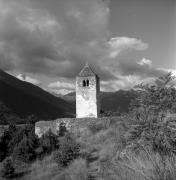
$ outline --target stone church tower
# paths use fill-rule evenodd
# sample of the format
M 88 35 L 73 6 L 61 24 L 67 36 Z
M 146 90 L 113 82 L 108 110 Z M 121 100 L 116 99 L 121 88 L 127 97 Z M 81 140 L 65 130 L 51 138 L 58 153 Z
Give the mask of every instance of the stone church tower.
M 99 101 L 100 88 L 99 77 L 95 74 L 87 62 L 86 64 L 76 78 L 76 117 L 79 118 L 88 118 L 93 117 L 97 118 L 99 116 L 100 108 L 100 99 Z

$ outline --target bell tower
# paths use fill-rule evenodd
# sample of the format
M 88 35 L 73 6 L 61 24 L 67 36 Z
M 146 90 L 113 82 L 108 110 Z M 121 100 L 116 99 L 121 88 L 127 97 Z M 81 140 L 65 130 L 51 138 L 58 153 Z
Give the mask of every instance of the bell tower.
M 76 117 L 79 118 L 89 118 L 93 117 L 96 118 L 99 116 L 100 108 L 100 99 L 99 101 L 100 87 L 99 78 L 97 74 L 95 74 L 87 62 L 86 64 L 76 78 Z

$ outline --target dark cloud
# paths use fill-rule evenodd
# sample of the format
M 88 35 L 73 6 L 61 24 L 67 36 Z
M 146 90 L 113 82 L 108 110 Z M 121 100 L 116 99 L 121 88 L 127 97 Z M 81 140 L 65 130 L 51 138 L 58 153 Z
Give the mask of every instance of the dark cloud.
M 109 29 L 108 25 L 109 21 L 109 13 L 108 4 L 101 0 L 69 0 L 65 1 L 49 0 L 0 0 L 0 57 L 1 55 L 0 64 L 2 69 L 7 70 L 14 69 L 21 72 L 40 73 L 55 76 L 71 78 L 75 77 L 86 62 L 88 60 L 103 80 L 113 79 L 117 78 L 106 66 L 108 67 L 116 56 L 123 51 L 131 49 L 132 50 L 142 50 L 146 49 L 148 45 L 137 39 L 125 37 L 115 37 L 109 40 Z
M 98 61 L 102 56 L 103 51 L 96 42 L 99 42 L 106 38 L 108 30 L 107 23 L 108 25 L 108 9 L 106 4 L 100 0 L 75 0 L 61 1 L 53 0 L 49 1 L 43 0 L 27 0 L 23 1 L 19 0 L 13 1 L 9 0 L 5 1 L 0 1 L 2 10 L 0 18 L 0 43 L 2 43 L 2 47 L 0 51 L 1 58 L 0 63 L 2 69 L 15 69 L 24 72 L 31 72 L 48 74 L 61 76 L 62 77 L 72 77 L 76 75 L 82 66 L 86 61 L 90 61 L 95 67 L 104 79 L 112 78 L 113 77 L 110 73 L 102 71 Z M 7 58 L 3 58 L 4 55 Z

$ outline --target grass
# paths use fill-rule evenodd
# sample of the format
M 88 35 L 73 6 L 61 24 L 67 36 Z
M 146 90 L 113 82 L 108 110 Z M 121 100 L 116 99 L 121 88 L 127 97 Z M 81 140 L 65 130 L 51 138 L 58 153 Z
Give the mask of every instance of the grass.
M 176 180 L 176 158 L 174 155 L 162 157 L 160 155 L 153 152 L 152 151 L 141 146 L 140 150 L 136 153 L 130 149 L 125 148 L 125 137 L 127 130 L 129 128 L 129 119 L 124 119 L 125 117 L 117 117 L 116 122 L 114 118 L 104 119 L 100 119 L 95 123 L 94 121 L 94 128 L 92 125 L 88 126 L 82 134 L 76 138 L 81 147 L 81 151 L 82 157 L 73 161 L 67 168 L 59 168 L 53 159 L 52 155 L 47 156 L 42 160 L 38 160 L 32 163 L 28 168 L 28 172 L 22 177 L 17 179 L 22 180 L 86 180 L 91 177 L 95 177 L 104 180 Z

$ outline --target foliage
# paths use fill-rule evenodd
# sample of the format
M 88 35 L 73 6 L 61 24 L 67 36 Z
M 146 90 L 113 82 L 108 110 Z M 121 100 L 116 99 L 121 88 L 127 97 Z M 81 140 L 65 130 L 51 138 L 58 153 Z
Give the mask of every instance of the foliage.
M 10 153 L 9 146 L 9 142 L 12 141 L 12 140 L 15 135 L 17 131 L 17 127 L 13 124 L 10 124 L 8 128 L 3 134 L 0 138 L 0 148 L 1 146 L 0 151 L 0 162 L 4 160 L 4 158 L 8 156 Z
M 156 81 L 154 85 L 140 85 L 141 90 L 138 97 L 132 102 L 131 108 L 131 112 L 132 122 L 131 127 L 126 137 L 129 145 L 134 147 L 138 147 L 138 144 L 142 144 L 146 146 L 150 146 L 154 151 L 159 153 L 162 155 L 166 155 L 170 153 L 176 153 L 176 135 L 175 126 L 173 126 L 173 122 L 167 118 L 168 113 L 172 113 L 175 111 L 176 99 L 176 89 L 171 85 L 172 77 L 170 73 L 165 76 L 161 77 Z
M 35 125 L 35 123 L 39 120 L 38 117 L 32 114 L 32 115 L 27 116 L 26 121 L 28 124 L 36 126 Z
M 176 169 L 176 165 L 175 163 L 176 159 L 175 155 L 167 156 L 164 160 L 163 157 L 146 148 L 139 145 L 141 150 L 137 153 L 136 153 L 130 150 L 125 149 L 125 150 L 121 152 L 117 152 L 112 159 L 109 159 L 106 161 L 101 162 L 100 167 L 100 176 L 105 180 L 113 179 L 124 180 L 124 179 L 129 180 L 139 180 L 137 179 L 144 180 L 175 180 L 176 178 L 176 174 L 175 167 Z
M 141 84 L 137 86 L 140 90 L 138 95 L 136 99 L 132 101 L 131 108 L 133 110 L 139 110 L 135 113 L 139 113 L 138 115 L 140 116 L 140 111 L 145 111 L 146 113 L 151 111 L 156 115 L 162 115 L 166 113 L 171 112 L 171 113 L 176 112 L 176 90 L 171 83 L 172 83 L 173 78 L 174 78 L 170 72 L 169 74 L 168 74 L 157 79 L 153 85 L 149 84 L 144 84 L 146 85 Z
M 15 172 L 15 170 L 12 159 L 9 157 L 5 159 L 2 164 L 1 172 L 1 176 L 7 178 L 9 178 L 13 176 Z
M 16 131 L 16 134 L 15 132 L 12 138 L 9 142 L 8 148 L 9 146 L 10 153 L 12 153 L 14 148 L 20 144 L 20 143 L 23 139 L 24 138 L 28 139 L 36 144 L 37 144 L 37 138 L 34 133 L 34 128 L 33 126 L 28 124 L 28 125 L 23 126 L 18 129 L 18 131 Z
M 57 149 L 55 153 L 54 154 L 54 158 L 55 162 L 59 165 L 57 166 L 65 167 L 73 160 L 79 157 L 80 147 L 80 145 L 72 138 L 71 134 L 68 133 L 60 142 L 60 146 L 58 150 Z
M 119 116 L 121 115 L 120 107 L 115 111 L 110 111 L 112 110 L 106 111 L 100 110 L 100 117 L 106 117 Z
M 61 122 L 59 125 L 59 134 L 58 132 L 59 137 L 63 137 L 67 131 L 67 130 L 66 126 L 64 122 Z
M 19 160 L 23 162 L 28 162 L 35 159 L 36 155 L 35 154 L 35 146 L 36 146 L 34 142 L 34 140 L 33 142 L 30 138 L 24 137 L 23 138 L 18 145 L 14 147 L 13 152 L 13 154 L 12 154 L 14 158 L 15 159 Z
M 39 140 L 39 146 L 37 150 L 38 150 L 38 153 L 39 155 L 46 154 L 50 153 L 56 149 L 59 148 L 59 141 L 58 136 L 51 132 L 53 131 L 49 130 L 44 134 L 43 134 L 41 138 Z
M 87 163 L 85 159 L 77 159 L 73 161 L 68 167 L 68 168 L 65 169 L 63 173 L 61 173 L 58 177 L 57 175 L 56 179 L 74 180 L 87 180 L 88 178 L 88 172 Z
M 34 128 L 32 125 L 28 125 L 22 126 L 17 128 L 17 126 L 13 124 L 10 124 L 8 129 L 5 131 L 0 139 L 0 144 L 2 148 L 0 150 L 0 161 L 1 161 L 6 157 L 10 155 L 11 155 L 15 158 L 19 158 L 19 154 L 21 158 L 19 159 L 22 159 L 26 161 L 32 159 L 32 157 L 34 157 L 34 150 L 37 146 L 38 144 L 38 140 L 34 133 Z M 31 158 L 31 152 L 33 155 Z M 29 153 L 29 157 L 26 156 L 28 156 L 27 154 Z
M 88 126 L 89 130 L 94 134 L 98 132 L 103 129 L 103 124 L 100 122 L 96 123 L 98 122 L 93 122 L 95 123 L 90 123 Z

